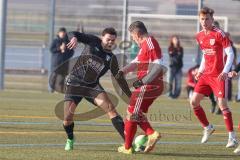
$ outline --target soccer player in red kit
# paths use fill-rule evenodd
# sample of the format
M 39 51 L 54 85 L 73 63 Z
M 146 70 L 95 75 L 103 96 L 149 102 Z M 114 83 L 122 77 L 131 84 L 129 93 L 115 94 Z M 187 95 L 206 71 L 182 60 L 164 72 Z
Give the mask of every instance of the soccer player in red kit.
M 149 35 L 145 26 L 143 22 L 139 21 L 134 21 L 129 27 L 129 31 L 133 40 L 139 45 L 140 49 L 138 54 L 136 58 L 128 65 L 121 69 L 124 75 L 130 72 L 137 68 L 137 80 L 132 84 L 135 89 L 132 93 L 127 111 L 127 116 L 125 122 L 125 144 L 118 148 L 118 152 L 129 154 L 134 153 L 133 149 L 132 144 L 137 129 L 138 124 L 148 137 L 148 141 L 146 147 L 144 151 L 146 153 L 152 150 L 157 142 L 160 138 L 160 134 L 152 128 L 150 124 L 147 119 L 146 113 L 147 113 L 150 106 L 158 96 L 162 94 L 163 88 L 163 81 L 162 76 L 166 69 L 162 64 L 162 56 L 161 49 L 157 41 L 153 37 Z
M 229 78 L 233 78 L 239 76 L 239 73 L 238 73 L 240 70 L 240 63 L 238 63 L 233 71 L 229 72 L 228 75 Z M 239 154 L 240 154 L 240 143 L 239 145 L 234 151 L 234 153 Z M 240 130 L 240 122 L 238 125 L 238 129 Z
M 202 27 L 202 31 L 196 34 L 196 39 L 201 49 L 203 54 L 202 59 L 199 70 L 195 77 L 198 81 L 195 87 L 193 95 L 190 102 L 196 116 L 204 129 L 203 135 L 201 143 L 206 143 L 211 135 L 215 130 L 212 124 L 210 124 L 207 118 L 203 109 L 200 104 L 200 101 L 207 95 L 211 94 L 212 91 L 217 98 L 219 107 L 221 109 L 225 123 L 227 131 L 229 132 L 229 138 L 227 143 L 226 148 L 234 147 L 238 144 L 235 133 L 233 129 L 233 125 L 232 114 L 227 104 L 227 83 L 228 73 L 233 63 L 234 55 L 229 39 L 222 30 L 212 25 L 214 20 L 213 15 L 215 11 L 207 7 L 205 7 L 200 10 L 199 15 L 200 23 Z

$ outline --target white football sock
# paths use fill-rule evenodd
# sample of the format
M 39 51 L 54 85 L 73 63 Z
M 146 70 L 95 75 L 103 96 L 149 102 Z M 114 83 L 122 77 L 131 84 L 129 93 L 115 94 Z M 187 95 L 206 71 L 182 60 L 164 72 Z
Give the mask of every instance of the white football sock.
M 229 139 L 236 139 L 236 135 L 234 131 L 230 132 L 229 133 Z
M 208 126 L 204 127 L 204 129 L 208 130 L 212 128 L 212 125 L 210 124 Z

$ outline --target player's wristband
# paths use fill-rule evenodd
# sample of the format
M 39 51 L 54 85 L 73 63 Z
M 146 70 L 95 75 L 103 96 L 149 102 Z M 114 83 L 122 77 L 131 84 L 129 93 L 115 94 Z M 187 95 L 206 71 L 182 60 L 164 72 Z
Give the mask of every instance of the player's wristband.
M 144 84 L 141 79 L 139 80 L 138 80 L 134 82 L 133 83 L 133 87 L 136 89 L 144 85 Z

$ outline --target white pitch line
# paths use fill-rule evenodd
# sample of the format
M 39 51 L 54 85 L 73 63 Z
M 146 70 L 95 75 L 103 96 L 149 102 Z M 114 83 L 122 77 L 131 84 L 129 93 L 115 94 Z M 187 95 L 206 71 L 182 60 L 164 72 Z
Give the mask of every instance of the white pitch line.
M 29 147 L 62 147 L 66 144 L 0 144 L 0 148 L 16 147 L 20 147 L 24 148 Z M 84 142 L 82 143 L 76 143 L 73 145 L 82 146 L 92 146 L 109 145 L 120 145 L 123 143 L 119 142 Z M 162 144 L 175 145 L 199 145 L 202 143 L 198 142 L 194 142 L 188 141 L 190 142 L 186 142 L 168 141 L 170 142 L 165 141 L 161 141 L 161 142 L 156 143 L 160 145 Z M 226 143 L 222 142 L 209 142 L 205 145 L 223 145 Z
M 197 128 L 201 127 L 200 124 L 192 124 L 176 123 L 168 123 L 162 124 L 163 122 L 152 122 L 154 127 L 183 127 L 188 128 L 192 127 L 193 128 Z M 0 125 L 49 125 L 58 124 L 62 124 L 62 122 L 15 122 L 8 121 L 4 122 L 0 122 Z M 76 121 L 75 124 L 87 126 L 112 126 L 112 124 L 110 123 L 94 122 L 78 121 Z M 225 127 L 225 125 L 213 125 L 216 127 Z M 239 126 L 235 125 L 234 128 L 236 128 Z M 160 124 L 158 123 L 162 123 Z

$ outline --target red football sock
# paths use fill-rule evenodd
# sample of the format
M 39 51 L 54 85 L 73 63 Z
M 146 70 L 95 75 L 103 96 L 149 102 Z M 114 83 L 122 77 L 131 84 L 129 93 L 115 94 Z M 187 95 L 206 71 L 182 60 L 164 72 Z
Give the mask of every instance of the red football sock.
M 145 133 L 146 135 L 150 135 L 154 133 L 154 131 L 147 119 L 143 119 L 145 120 L 142 120 L 139 122 L 138 123 L 141 128 Z
M 126 120 L 125 123 L 125 149 L 128 149 L 132 147 L 132 143 L 137 130 L 137 122 L 135 121 L 130 121 Z
M 233 125 L 232 114 L 230 110 L 228 109 L 230 108 L 227 108 L 223 107 L 226 108 L 222 110 L 223 115 L 226 127 L 228 131 L 228 132 L 232 132 L 233 130 Z
M 204 128 L 205 127 L 209 125 L 209 123 L 207 119 L 206 115 L 202 107 L 200 105 L 195 108 L 194 109 L 194 113 Z

